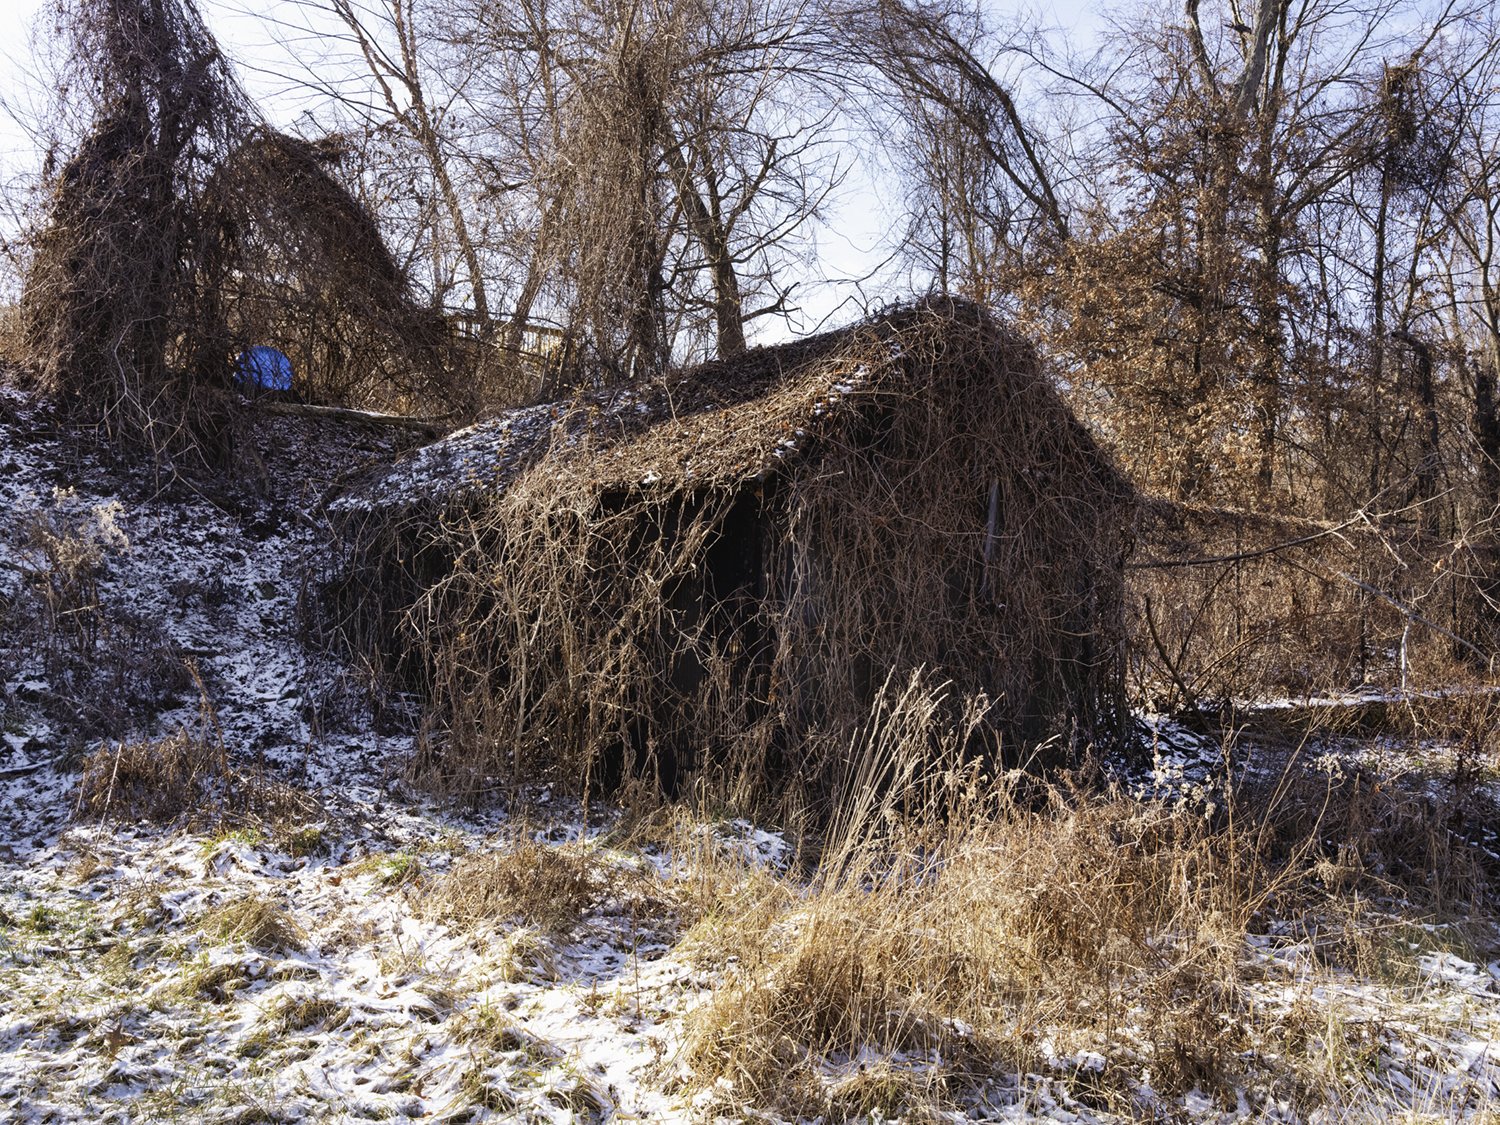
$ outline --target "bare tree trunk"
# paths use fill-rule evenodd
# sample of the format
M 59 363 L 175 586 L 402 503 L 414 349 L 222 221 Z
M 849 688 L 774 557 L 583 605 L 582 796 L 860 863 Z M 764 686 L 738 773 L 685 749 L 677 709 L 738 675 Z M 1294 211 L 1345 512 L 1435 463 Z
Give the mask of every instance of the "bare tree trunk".
M 1369 496 L 1374 497 L 1381 489 L 1381 451 L 1385 440 L 1381 424 L 1380 398 L 1384 381 L 1386 334 L 1385 325 L 1386 303 L 1387 232 L 1389 205 L 1389 187 L 1387 174 L 1382 169 L 1375 227 L 1375 243 L 1372 267 L 1372 314 L 1370 386 L 1367 424 L 1370 436 Z
M 1257 224 L 1260 244 L 1260 259 L 1255 298 L 1258 337 L 1257 410 L 1259 417 L 1256 488 L 1262 503 L 1269 502 L 1273 491 L 1276 445 L 1282 407 L 1281 376 L 1283 335 L 1280 304 L 1282 241 L 1272 163 L 1271 140 L 1265 128 L 1262 135 L 1259 182 L 1257 186 Z
M 447 165 L 440 137 L 427 102 L 419 64 L 418 35 L 413 18 L 412 0 L 388 0 L 392 29 L 396 36 L 400 54 L 399 65 L 380 50 L 372 33 L 348 0 L 332 0 L 334 10 L 355 38 L 371 74 L 379 87 L 388 112 L 419 146 L 437 185 L 468 276 L 475 312 L 482 326 L 489 324 L 490 311 L 481 260 Z M 389 81 L 398 81 L 409 99 L 409 108 L 402 108 Z
M 673 139 L 665 146 L 665 155 L 673 177 L 678 199 L 691 230 L 703 251 L 711 273 L 714 290 L 714 312 L 718 354 L 722 359 L 738 355 L 746 350 L 741 292 L 728 232 L 722 223 L 722 207 L 711 168 L 705 166 L 705 185 L 709 192 L 707 204 L 694 185 L 691 169 L 680 142 Z

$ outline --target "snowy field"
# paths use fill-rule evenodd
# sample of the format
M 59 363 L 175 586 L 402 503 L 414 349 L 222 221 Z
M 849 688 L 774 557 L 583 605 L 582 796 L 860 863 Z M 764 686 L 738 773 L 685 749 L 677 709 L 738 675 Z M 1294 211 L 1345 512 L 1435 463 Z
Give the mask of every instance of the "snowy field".
M 354 672 L 306 654 L 299 640 L 298 600 L 320 549 L 317 501 L 339 472 L 392 455 L 383 437 L 278 421 L 246 434 L 240 461 L 265 468 L 233 495 L 209 496 L 177 482 L 114 472 L 57 444 L 26 399 L 0 398 L 0 599 L 9 632 L 0 649 L 0 1118 L 16 1122 L 488 1121 L 563 1122 L 780 1121 L 725 1077 L 699 1082 L 685 1047 L 712 998 L 775 963 L 739 957 L 733 939 L 714 932 L 743 888 L 769 885 L 789 904 L 777 925 L 795 930 L 807 887 L 782 836 L 730 818 L 633 817 L 534 791 L 471 813 L 444 807 L 404 782 L 412 736 L 369 717 Z M 817 1073 L 832 1092 L 881 1071 L 945 1071 L 943 1098 L 831 1100 L 823 1120 L 1451 1120 L 1484 1118 L 1500 1094 L 1500 950 L 1492 929 L 1419 918 L 1389 932 L 1387 974 L 1359 977 L 1327 968 L 1316 935 L 1270 925 L 1237 951 L 1257 1019 L 1297 1018 L 1308 1054 L 1359 1043 L 1342 1086 L 1303 1100 L 1268 1089 L 1153 1091 L 1148 1050 L 1129 1021 L 1083 1046 L 1066 1021 L 1025 1029 L 1033 1066 L 957 1076 L 936 1056 L 828 1059 Z M 273 815 L 126 820 L 92 815 L 78 788 L 86 759 L 112 798 L 128 745 L 181 732 L 228 749 L 233 783 L 261 790 Z M 1143 798 L 1166 800 L 1213 768 L 1218 748 L 1163 726 L 1162 752 Z M 91 557 L 42 592 L 63 540 Z M 1103 1075 L 1127 1074 L 1126 1091 L 1102 1098 Z

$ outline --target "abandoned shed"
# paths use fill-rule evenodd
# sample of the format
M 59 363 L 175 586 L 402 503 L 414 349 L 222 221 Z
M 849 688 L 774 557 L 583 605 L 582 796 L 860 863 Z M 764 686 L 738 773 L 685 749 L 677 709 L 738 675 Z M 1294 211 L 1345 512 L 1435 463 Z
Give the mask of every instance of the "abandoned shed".
M 1123 572 L 1135 502 L 1132 490 L 1052 388 L 1030 348 L 975 305 L 931 299 L 834 332 L 698 367 L 658 383 L 585 392 L 572 401 L 520 409 L 451 435 L 361 482 L 329 505 L 338 539 L 323 603 L 335 639 L 371 657 L 426 700 L 434 765 L 474 784 L 514 769 L 581 780 L 652 768 L 669 790 L 695 771 L 825 793 L 886 679 L 921 668 L 960 695 L 988 696 L 987 724 L 1012 748 L 1052 742 L 1061 754 L 1114 731 L 1120 715 Z

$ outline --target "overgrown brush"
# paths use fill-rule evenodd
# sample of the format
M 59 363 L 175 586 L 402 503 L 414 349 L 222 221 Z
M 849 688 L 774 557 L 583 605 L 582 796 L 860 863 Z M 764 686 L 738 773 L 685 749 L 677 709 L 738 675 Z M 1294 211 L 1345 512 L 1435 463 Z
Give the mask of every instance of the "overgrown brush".
M 1475 675 L 1471 669 L 1454 660 L 1433 669 L 1432 679 L 1420 685 L 1428 689 L 1404 699 L 1400 705 L 1410 723 L 1411 734 L 1430 746 L 1445 749 L 1449 756 L 1446 763 L 1453 798 L 1461 804 L 1477 799 L 1482 807 L 1486 787 L 1500 775 L 1500 690 L 1489 677 Z
M 192 445 L 189 430 L 210 431 L 220 407 L 210 399 L 217 380 L 204 380 L 194 395 L 196 368 L 227 370 L 230 342 L 205 327 L 190 249 L 207 235 L 197 215 L 198 193 L 216 154 L 227 151 L 246 116 L 246 102 L 192 0 L 76 0 L 59 10 L 59 26 L 66 29 L 68 78 L 86 96 L 91 118 L 76 149 L 53 181 L 47 224 L 37 235 L 22 302 L 29 362 L 44 386 L 114 440 L 165 453 Z
M 419 309 L 369 215 L 329 171 L 338 154 L 265 127 L 192 0 L 64 0 L 56 13 L 63 59 L 58 85 L 74 97 L 60 117 L 82 110 L 75 138 L 57 138 L 55 148 L 71 152 L 47 181 L 46 219 L 34 233 L 20 308 L 26 367 L 72 414 L 114 444 L 151 455 L 175 468 L 184 457 L 219 464 L 229 455 L 235 401 L 230 393 L 236 355 L 248 345 L 275 341 L 293 350 L 304 371 L 328 374 L 312 391 L 396 403 L 412 395 L 452 408 L 467 391 L 448 378 L 450 351 L 443 319 Z
M 214 169 L 204 189 L 204 213 L 216 236 L 201 255 L 207 294 L 235 346 L 274 339 L 295 363 L 300 393 L 316 401 L 354 404 L 383 410 L 465 414 L 478 400 L 475 379 L 458 377 L 460 365 L 476 366 L 481 356 L 463 356 L 444 317 L 414 300 L 409 278 L 385 243 L 375 219 L 341 181 L 339 171 L 346 152 L 336 138 L 310 142 L 255 123 Z
M 1449 906 L 1471 911 L 1492 900 L 1493 884 L 1446 822 L 1447 811 L 1397 793 L 1374 792 L 1358 778 L 1310 774 L 1300 761 L 1256 792 L 1212 792 L 1173 801 L 1133 797 L 1117 789 L 1045 785 L 1018 771 L 989 780 L 953 753 L 963 739 L 931 729 L 941 718 L 935 694 L 915 684 L 865 732 L 862 775 L 878 784 L 857 793 L 806 894 L 787 896 L 766 916 L 766 895 L 749 904 L 743 920 L 757 939 L 736 941 L 742 921 L 731 912 L 717 920 L 729 979 L 691 1019 L 681 1070 L 690 1089 L 788 1114 L 850 1116 L 842 1084 L 873 1066 L 892 1076 L 891 1097 L 930 1110 L 955 1107 L 997 1073 L 1051 1075 L 1086 1104 L 1119 1112 L 1156 1112 L 1140 1097 L 1175 1099 L 1194 1089 L 1233 1109 L 1238 1094 L 1310 1104 L 1347 1095 L 1358 1026 L 1346 1030 L 1328 1010 L 1264 1003 L 1255 986 L 1278 968 L 1255 953 L 1258 945 L 1308 943 L 1323 965 L 1373 972 L 1381 901 L 1428 916 Z M 947 773 L 934 779 L 930 767 L 934 735 L 945 751 Z
M 976 305 L 933 298 L 847 329 L 680 373 L 664 384 L 605 392 L 503 418 L 476 431 L 494 440 L 428 451 L 414 484 L 398 468 L 338 509 L 344 566 L 324 590 L 325 621 L 355 655 L 378 659 L 430 702 L 420 769 L 428 781 L 469 796 L 515 778 L 603 788 L 645 777 L 669 794 L 707 785 L 729 806 L 823 819 L 844 779 L 846 748 L 887 676 L 926 666 L 991 701 L 983 725 L 1005 735 L 1005 750 L 1040 747 L 1052 766 L 1070 761 L 1092 737 L 1104 741 L 1123 732 L 1121 575 L 1134 501 L 1132 490 L 1058 397 L 1031 349 Z
M 276 902 L 257 894 L 243 894 L 209 910 L 200 921 L 202 928 L 219 940 L 228 943 L 242 942 L 261 950 L 285 952 L 301 948 L 306 940 L 306 934 L 287 910 Z
M 36 563 L 24 571 L 39 595 L 44 613 L 43 630 L 53 650 L 65 650 L 81 661 L 95 657 L 104 620 L 98 582 L 104 571 L 107 553 L 129 550 L 129 541 L 116 523 L 121 507 L 116 503 L 95 506 L 89 518 L 69 519 L 50 512 L 33 513 L 26 531 L 24 548 Z
M 1220 702 L 1338 692 L 1364 685 L 1391 691 L 1471 681 L 1486 671 L 1500 645 L 1500 622 L 1493 593 L 1500 565 L 1488 520 L 1451 540 L 1425 535 L 1414 512 L 1357 512 L 1342 521 L 1323 521 L 1266 513 L 1152 501 L 1143 506 L 1142 551 L 1129 565 L 1130 673 L 1135 694 L 1167 712 Z

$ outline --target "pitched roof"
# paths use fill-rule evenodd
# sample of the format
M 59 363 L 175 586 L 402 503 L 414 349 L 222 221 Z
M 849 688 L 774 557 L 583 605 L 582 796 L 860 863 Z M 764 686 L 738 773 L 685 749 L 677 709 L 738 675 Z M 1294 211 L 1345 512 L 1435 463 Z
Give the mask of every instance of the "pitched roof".
M 516 409 L 458 431 L 411 454 L 333 504 L 334 510 L 439 503 L 466 491 L 506 492 L 527 473 L 542 473 L 561 482 L 585 479 L 594 491 L 658 486 L 668 489 L 762 477 L 794 463 L 873 401 L 917 394 L 922 365 L 902 361 L 918 336 L 942 332 L 999 333 L 988 316 L 976 306 L 946 300 L 922 302 L 853 326 L 695 367 L 650 385 L 625 385 L 584 392 L 573 399 Z M 1000 338 L 1020 349 L 1014 338 L 999 332 Z

